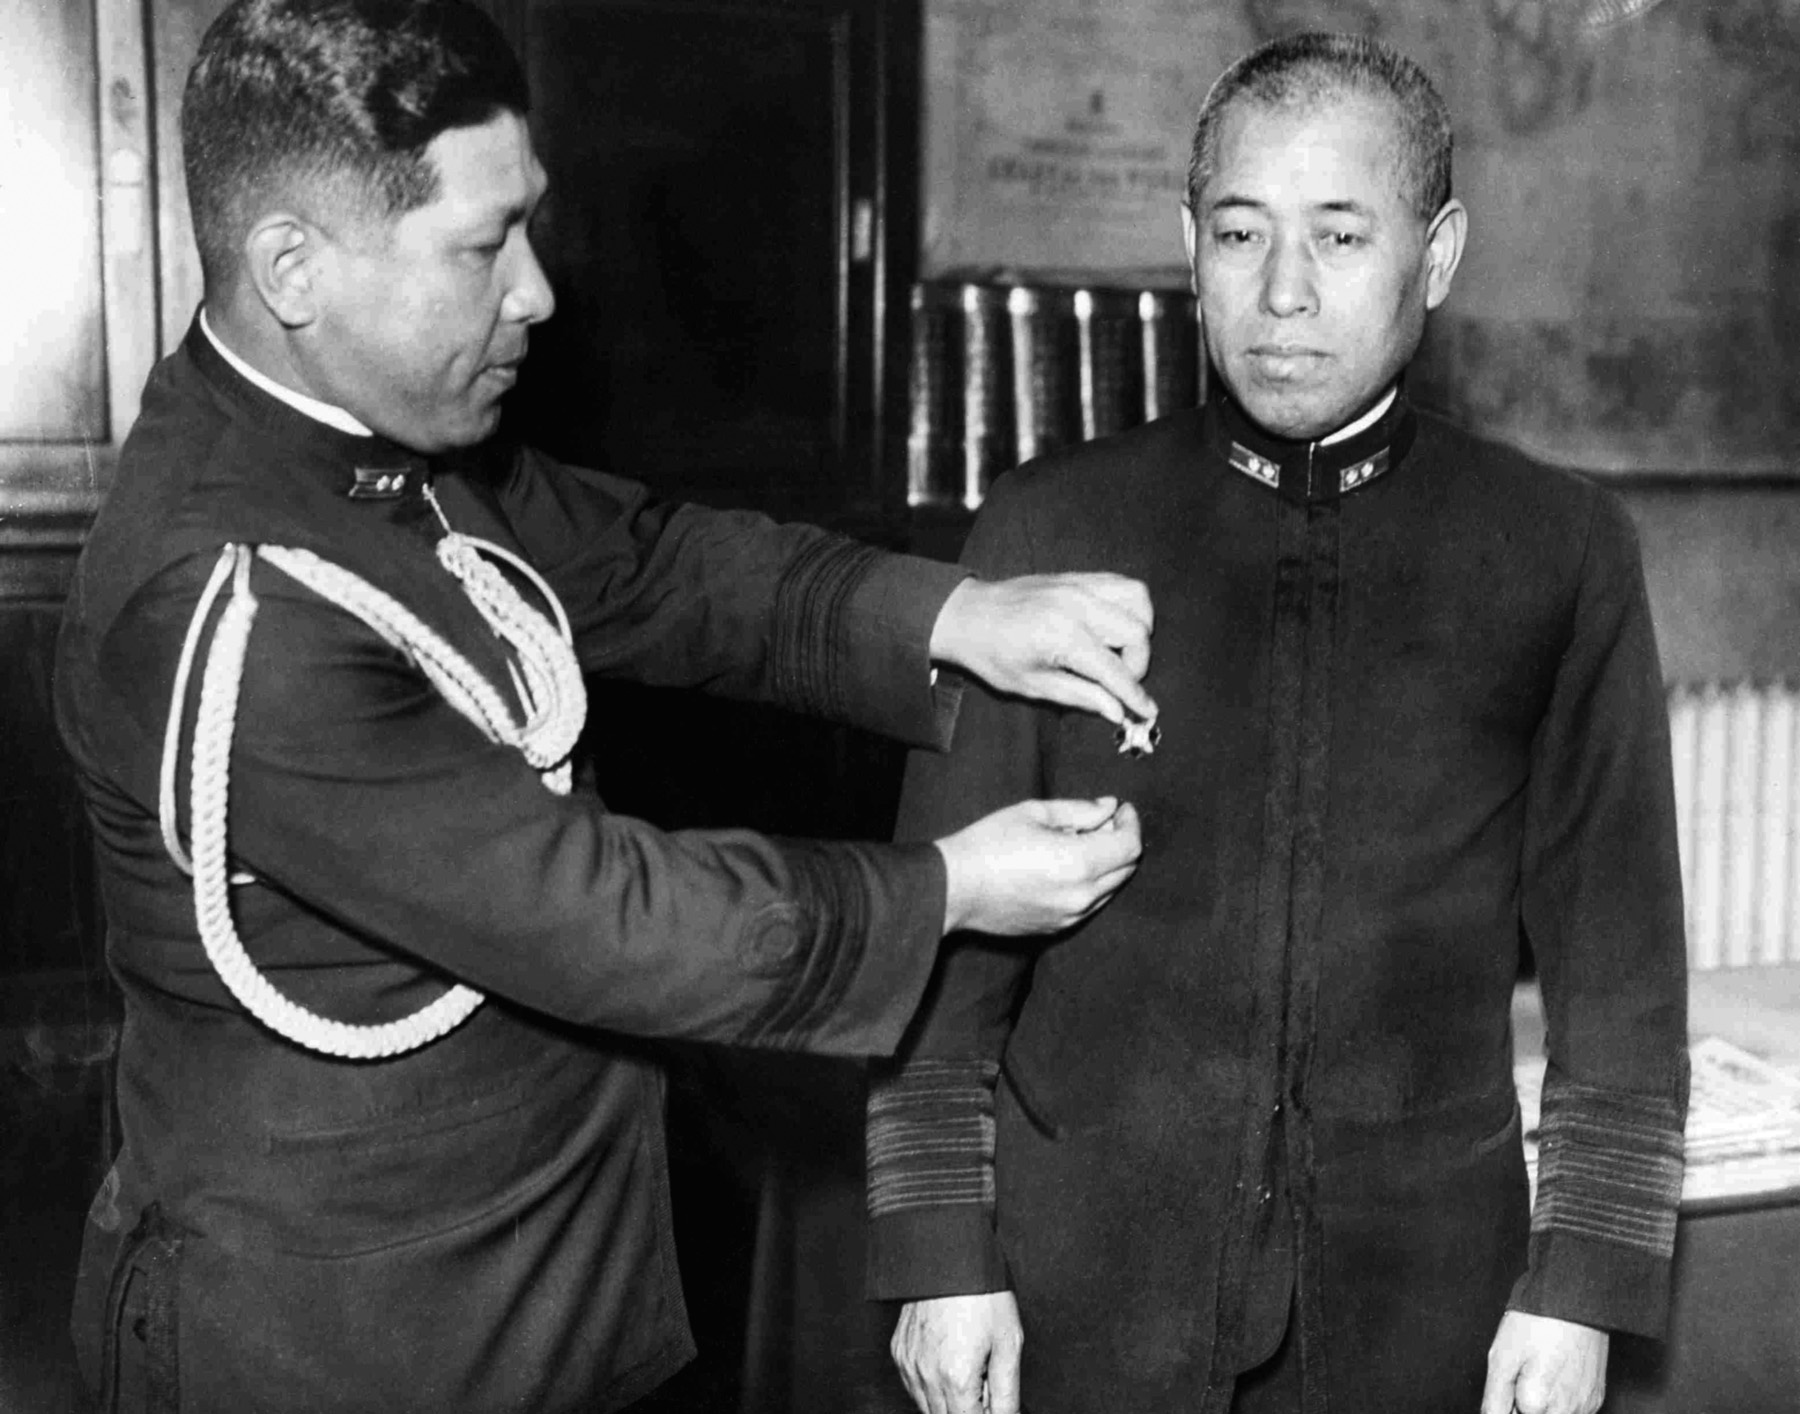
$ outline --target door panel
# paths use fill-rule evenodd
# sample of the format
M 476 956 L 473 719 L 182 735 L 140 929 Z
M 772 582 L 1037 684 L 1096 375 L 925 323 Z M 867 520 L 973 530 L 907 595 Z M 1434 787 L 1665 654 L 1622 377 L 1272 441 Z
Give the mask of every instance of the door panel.
M 894 22 L 869 0 L 831 0 L 749 5 L 657 3 L 628 0 L 533 0 L 511 27 L 521 38 L 533 91 L 533 135 L 552 184 L 534 236 L 560 302 L 557 315 L 538 334 L 513 416 L 523 431 L 567 459 L 612 467 L 672 495 L 829 517 L 882 499 L 874 462 L 879 414 L 880 263 L 877 250 L 884 86 L 879 80 L 884 25 Z
M 0 131 L 9 137 L 0 143 L 0 262 L 10 274 L 0 285 L 0 421 L 0 440 L 29 442 L 99 440 L 106 436 L 98 161 L 99 144 L 98 73 L 92 6 L 29 0 L 0 9 Z

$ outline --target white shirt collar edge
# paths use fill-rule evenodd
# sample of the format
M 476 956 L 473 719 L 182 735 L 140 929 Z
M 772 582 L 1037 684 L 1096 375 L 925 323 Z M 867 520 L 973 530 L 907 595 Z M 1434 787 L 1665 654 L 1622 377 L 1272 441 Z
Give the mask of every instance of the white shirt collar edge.
M 374 433 L 357 419 L 342 409 L 286 387 L 256 369 L 226 346 L 210 327 L 205 308 L 201 307 L 198 322 L 204 335 L 225 361 L 248 381 L 266 393 L 312 419 L 351 435 L 373 438 Z
M 1364 415 L 1353 422 L 1321 440 L 1318 446 L 1328 446 L 1348 439 L 1371 426 L 1387 412 L 1397 397 L 1398 384 L 1389 388 L 1385 397 Z

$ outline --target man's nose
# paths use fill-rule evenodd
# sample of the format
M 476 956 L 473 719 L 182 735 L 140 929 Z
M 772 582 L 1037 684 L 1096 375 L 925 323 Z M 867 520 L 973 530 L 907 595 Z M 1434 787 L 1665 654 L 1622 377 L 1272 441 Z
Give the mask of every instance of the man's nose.
M 554 312 L 555 304 L 554 294 L 528 238 L 522 241 L 516 269 L 502 307 L 503 316 L 509 320 L 531 324 L 545 321 Z
M 1303 241 L 1277 240 L 1271 244 L 1263 272 L 1263 304 L 1266 311 L 1278 317 L 1317 312 L 1318 302 L 1313 256 Z

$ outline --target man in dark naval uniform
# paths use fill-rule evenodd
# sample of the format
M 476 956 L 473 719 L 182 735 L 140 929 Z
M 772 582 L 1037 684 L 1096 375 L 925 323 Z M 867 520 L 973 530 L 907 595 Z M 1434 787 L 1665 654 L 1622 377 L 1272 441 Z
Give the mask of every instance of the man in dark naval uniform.
M 930 682 L 933 659 L 1015 691 L 1109 714 L 1147 713 L 1149 605 L 1142 586 L 1108 574 L 998 584 L 758 517 L 655 504 L 640 486 L 496 441 L 499 403 L 552 299 L 525 232 L 545 183 L 527 136 L 524 78 L 491 22 L 462 0 L 243 0 L 208 31 L 184 99 L 182 132 L 207 302 L 178 352 L 157 366 L 72 588 L 58 660 L 57 707 L 98 838 L 111 963 L 126 999 L 117 1075 L 122 1149 L 90 1212 L 73 1320 L 80 1366 L 108 1408 L 199 1411 L 607 1411 L 648 1391 L 692 1354 L 668 1220 L 659 1069 L 637 1038 L 674 1037 L 858 1055 L 892 1050 L 949 926 L 1022 934 L 1061 928 L 1100 904 L 1136 863 L 1136 817 L 1114 801 L 1026 802 L 928 845 L 812 844 L 731 832 L 666 834 L 612 814 L 570 780 L 590 672 L 772 701 L 934 745 L 947 739 L 954 703 Z
M 1616 499 L 1584 481 L 1469 437 L 1410 406 L 1401 375 L 1459 263 L 1467 216 L 1450 191 L 1450 129 L 1443 103 L 1416 65 L 1374 42 L 1314 35 L 1279 41 L 1239 61 L 1213 88 L 1197 125 L 1183 227 L 1218 390 L 1207 407 L 1041 461 L 1002 478 L 973 531 L 966 562 L 986 574 L 1105 567 L 1145 579 L 1159 608 L 1154 689 L 1165 731 L 1154 756 L 1122 760 L 1103 725 L 971 689 L 951 754 L 910 763 L 901 838 L 928 838 L 1024 791 L 1129 794 L 1141 810 L 1145 865 L 1107 910 L 1033 959 L 972 935 L 949 944 L 895 1069 L 872 1088 L 869 1123 L 872 1294 L 905 1300 L 894 1355 L 921 1410 L 1016 1414 L 1073 1411 L 1587 1414 L 1599 1406 L 1610 1330 L 1657 1334 L 1665 1321 L 1686 1097 L 1685 962 L 1664 698 L 1633 530 Z M 1508 1021 L 1523 935 L 1533 949 L 1547 1009 L 1549 1059 L 1536 1204 L 1529 1210 Z

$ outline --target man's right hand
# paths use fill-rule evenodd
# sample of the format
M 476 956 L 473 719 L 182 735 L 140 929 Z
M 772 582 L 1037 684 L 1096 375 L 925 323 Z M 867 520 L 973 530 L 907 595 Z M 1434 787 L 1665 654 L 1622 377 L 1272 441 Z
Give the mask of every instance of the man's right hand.
M 1135 870 L 1141 850 L 1138 818 L 1132 806 L 1105 796 L 1098 800 L 1024 801 L 995 812 L 936 843 L 945 860 L 947 879 L 945 932 L 967 928 L 1001 937 L 1057 932 L 1080 921 L 1101 907 Z
M 1019 1414 L 1019 1368 L 1023 1337 L 1015 1300 L 1011 1291 L 983 1294 L 945 1297 L 907 1303 L 903 1308 L 889 1349 L 905 1385 L 921 1414 Z

